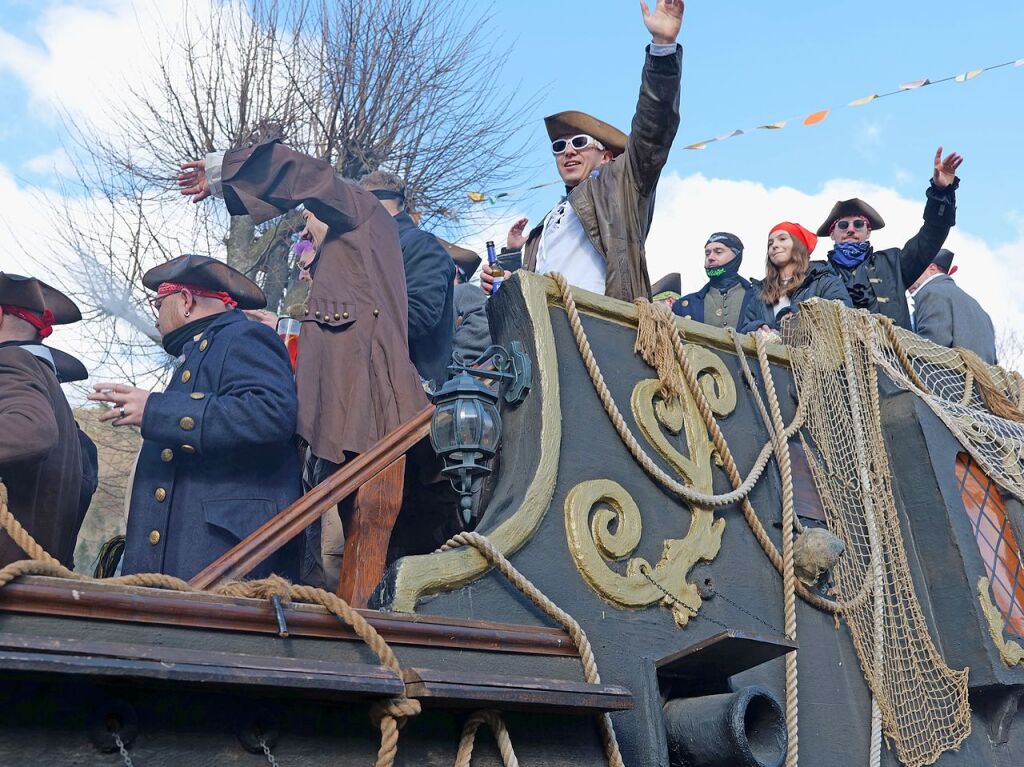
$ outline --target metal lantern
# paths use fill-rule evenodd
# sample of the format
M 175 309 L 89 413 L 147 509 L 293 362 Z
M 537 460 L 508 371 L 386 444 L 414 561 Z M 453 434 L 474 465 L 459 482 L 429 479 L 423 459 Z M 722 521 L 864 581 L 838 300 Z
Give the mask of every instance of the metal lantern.
M 461 496 L 460 507 L 464 521 L 468 523 L 471 519 L 472 499 L 475 481 L 491 473 L 490 461 L 496 454 L 503 426 L 497 406 L 499 393 L 477 379 L 486 378 L 508 382 L 505 400 L 514 405 L 522 401 L 530 388 L 532 377 L 532 366 L 518 342 L 513 342 L 511 355 L 500 347 L 491 347 L 477 360 L 468 364 L 457 358 L 455 363 L 448 368 L 457 374 L 431 395 L 435 408 L 431 425 L 430 440 L 435 453 L 443 459 L 445 465 L 442 472 Z M 492 368 L 486 370 L 476 366 L 490 361 Z

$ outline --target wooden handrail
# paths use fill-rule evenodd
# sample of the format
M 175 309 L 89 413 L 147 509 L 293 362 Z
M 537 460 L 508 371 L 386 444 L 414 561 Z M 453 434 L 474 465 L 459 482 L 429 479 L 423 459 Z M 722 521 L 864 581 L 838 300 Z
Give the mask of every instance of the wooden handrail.
M 366 452 L 359 455 L 251 534 L 191 579 L 190 585 L 200 589 L 207 589 L 214 585 L 245 576 L 267 558 L 298 535 L 324 514 L 386 468 L 429 434 L 434 405 L 428 405 L 413 418 L 386 435 Z

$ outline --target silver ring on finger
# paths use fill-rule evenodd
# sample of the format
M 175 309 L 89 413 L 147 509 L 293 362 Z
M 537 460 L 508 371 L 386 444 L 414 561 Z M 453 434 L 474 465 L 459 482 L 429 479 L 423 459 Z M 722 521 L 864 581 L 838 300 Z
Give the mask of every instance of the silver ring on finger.
M 119 409 L 120 417 L 122 418 L 126 417 L 126 413 L 125 408 L 124 406 L 120 406 Z

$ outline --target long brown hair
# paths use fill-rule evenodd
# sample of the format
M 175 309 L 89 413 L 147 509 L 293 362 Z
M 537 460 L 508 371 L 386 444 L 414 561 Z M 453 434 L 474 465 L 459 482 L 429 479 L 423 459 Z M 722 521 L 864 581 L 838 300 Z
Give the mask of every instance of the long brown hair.
M 765 304 L 772 306 L 779 302 L 782 297 L 791 294 L 801 286 L 809 270 L 809 251 L 803 242 L 790 234 L 793 245 L 792 254 L 797 266 L 792 279 L 786 286 L 782 284 L 781 270 L 766 255 L 766 275 L 761 287 L 761 297 Z

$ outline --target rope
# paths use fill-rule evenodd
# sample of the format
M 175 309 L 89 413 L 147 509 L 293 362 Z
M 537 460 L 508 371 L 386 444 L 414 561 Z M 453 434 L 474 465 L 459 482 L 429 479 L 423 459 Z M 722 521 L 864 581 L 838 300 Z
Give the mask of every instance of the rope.
M 224 596 L 266 599 L 277 596 L 284 600 L 321 605 L 347 623 L 385 666 L 402 678 L 403 670 L 396 656 L 388 644 L 363 616 L 337 595 L 314 587 L 292 584 L 277 575 L 262 580 L 230 582 L 208 592 Z M 0 526 L 32 559 L 16 561 L 0 569 L 0 589 L 22 575 L 39 575 L 87 581 L 96 580 L 71 571 L 46 552 L 8 510 L 6 488 L 0 482 Z M 407 719 L 420 713 L 420 702 L 403 695 L 375 703 L 370 711 L 371 720 L 381 731 L 381 744 L 374 767 L 393 767 L 397 752 L 398 732 Z M 103 580 L 110 584 L 145 587 L 193 593 L 200 592 L 183 580 L 160 573 L 142 573 Z
M 1001 418 L 1018 423 L 1024 423 L 1024 412 L 1005 394 L 999 389 L 990 376 L 987 364 L 973 351 L 962 348 L 957 349 L 968 372 L 973 375 L 978 389 L 987 408 L 995 415 Z
M 565 629 L 578 649 L 586 681 L 591 684 L 600 684 L 601 680 L 591 645 L 583 629 L 576 620 L 547 597 L 528 579 L 512 565 L 504 555 L 494 547 L 486 537 L 476 532 L 462 532 L 453 537 L 438 550 L 447 551 L 462 545 L 472 546 L 516 588 L 542 611 Z M 597 718 L 603 747 L 610 767 L 624 767 L 617 740 L 609 714 L 605 712 Z
M 482 724 L 488 724 L 495 736 L 502 759 L 504 767 L 519 767 L 519 763 L 512 746 L 511 740 L 506 727 L 498 711 L 494 710 L 479 710 L 470 715 L 464 726 L 455 761 L 455 767 L 470 767 L 477 731 Z
M 784 424 L 766 351 L 766 341 L 763 335 L 755 333 L 754 338 L 760 367 L 771 412 L 770 433 L 774 439 L 777 460 L 782 481 L 783 592 L 785 629 L 786 636 L 795 642 L 797 638 L 797 622 L 795 598 L 794 542 L 793 537 L 795 518 L 794 498 L 791 461 L 787 441 L 783 441 Z M 798 767 L 798 683 L 797 650 L 786 654 L 786 721 L 789 746 L 786 757 L 786 767 Z
M 770 459 L 773 447 L 771 440 L 764 446 L 746 480 L 742 480 L 732 454 L 687 358 L 678 326 L 672 323 L 673 345 L 678 363 L 735 491 L 721 495 L 706 495 L 694 491 L 669 476 L 649 457 L 629 430 L 609 390 L 591 349 L 570 288 L 563 275 L 555 272 L 548 272 L 558 287 L 573 335 L 596 392 L 613 426 L 630 453 L 641 467 L 657 481 L 692 505 L 715 508 L 740 502 L 743 516 L 765 554 L 779 573 L 783 573 L 782 556 L 768 536 L 747 497 L 760 478 Z M 817 609 L 833 614 L 841 612 L 841 606 L 813 592 L 798 580 L 796 586 L 798 595 Z M 802 427 L 802 413 L 798 410 L 793 422 L 784 432 L 786 441 Z

